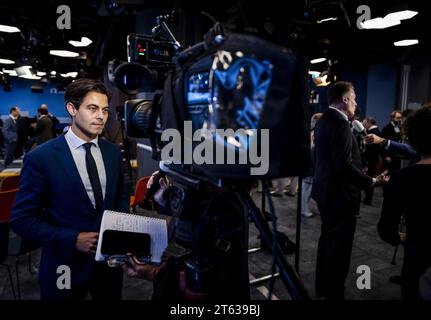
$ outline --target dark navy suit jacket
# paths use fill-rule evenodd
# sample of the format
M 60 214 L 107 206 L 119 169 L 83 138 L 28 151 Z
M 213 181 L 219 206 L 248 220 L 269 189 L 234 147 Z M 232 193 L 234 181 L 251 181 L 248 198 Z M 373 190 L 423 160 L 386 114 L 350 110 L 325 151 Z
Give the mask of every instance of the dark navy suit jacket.
M 405 157 L 409 159 L 415 160 L 419 160 L 419 156 L 415 150 L 408 144 L 398 142 L 391 140 L 390 139 L 390 143 L 387 149 L 387 150 L 391 152 Z
M 11 227 L 19 235 L 32 247 L 43 247 L 40 266 L 39 277 L 41 292 L 50 295 L 62 294 L 57 288 L 56 283 L 58 277 L 57 268 L 61 265 L 68 265 L 71 269 L 71 285 L 85 283 L 91 275 L 95 264 L 94 256 L 82 254 L 75 249 L 75 244 L 79 232 L 98 232 L 99 230 L 103 211 L 97 212 L 86 192 L 68 145 L 63 135 L 38 147 L 26 155 L 21 173 L 19 190 L 12 210 Z M 106 191 L 103 208 L 128 212 L 129 198 L 129 190 L 124 180 L 121 168 L 121 159 L 119 147 L 99 138 L 99 145 L 102 155 L 106 172 Z
M 335 209 L 336 207 L 340 212 L 349 211 L 353 214 L 359 210 L 360 202 L 360 189 L 366 190 L 372 185 L 372 178 L 366 175 L 362 171 L 362 166 L 359 148 L 350 128 L 349 123 L 336 110 L 327 109 L 316 125 L 315 132 L 315 152 L 316 160 L 312 191 L 312 197 L 319 205 Z

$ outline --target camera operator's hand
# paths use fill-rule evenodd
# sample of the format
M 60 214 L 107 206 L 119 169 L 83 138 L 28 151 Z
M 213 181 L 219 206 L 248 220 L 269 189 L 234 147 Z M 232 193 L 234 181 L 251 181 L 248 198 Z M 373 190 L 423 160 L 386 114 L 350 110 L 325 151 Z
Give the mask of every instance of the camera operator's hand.
M 168 189 L 169 185 L 168 179 L 165 176 L 161 177 L 158 180 L 160 188 L 154 193 L 153 197 L 154 199 L 159 205 L 164 206 L 166 202 L 166 200 L 164 196 L 164 192 Z M 150 189 L 159 175 L 159 171 L 157 171 L 152 174 L 147 184 L 147 189 Z
M 382 145 L 386 143 L 384 142 L 387 141 L 387 140 L 374 134 L 367 134 L 369 135 L 365 136 L 365 142 L 368 144 L 378 144 Z
M 136 257 L 132 255 L 128 255 L 128 259 L 127 263 L 123 264 L 122 267 L 124 271 L 130 277 L 139 278 L 144 280 L 153 281 L 155 280 L 159 269 L 158 265 L 148 264 L 139 261 Z
M 75 246 L 78 251 L 82 253 L 89 254 L 95 254 L 99 235 L 97 232 L 82 232 L 78 234 L 78 235 Z

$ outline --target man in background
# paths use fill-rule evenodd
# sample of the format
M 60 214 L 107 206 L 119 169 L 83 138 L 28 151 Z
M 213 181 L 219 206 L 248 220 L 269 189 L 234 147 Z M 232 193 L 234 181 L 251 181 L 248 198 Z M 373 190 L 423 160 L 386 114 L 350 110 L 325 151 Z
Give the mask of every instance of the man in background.
M 49 112 L 47 104 L 42 104 L 40 107 L 40 109 L 46 110 L 46 114 L 48 118 L 52 121 L 52 136 L 55 137 L 57 136 L 57 127 L 60 122 L 59 121 L 53 114 Z
M 390 122 L 382 129 L 381 135 L 383 138 L 397 142 L 402 142 L 402 125 L 403 117 L 401 111 L 396 110 L 391 112 L 390 118 Z M 388 167 L 391 173 L 401 168 L 401 162 L 402 158 L 395 154 L 389 152 L 385 154 L 385 162 L 389 163 Z
M 10 109 L 10 113 L 8 118 L 4 122 L 2 130 L 4 138 L 5 149 L 5 153 L 4 168 L 8 167 L 13 161 L 15 157 L 15 153 L 17 144 L 17 120 L 19 116 L 19 109 L 15 106 Z
M 364 165 L 367 169 L 366 172 L 368 176 L 375 177 L 381 173 L 381 168 L 378 167 L 382 165 L 382 150 L 379 145 L 369 144 L 365 144 L 365 149 L 363 155 L 363 161 Z M 380 136 L 381 134 L 375 119 L 371 117 L 367 117 L 363 119 L 363 124 L 366 130 L 367 134 L 374 134 Z M 374 188 L 370 188 L 365 191 L 365 197 L 363 203 L 370 206 L 372 205 L 372 201 Z

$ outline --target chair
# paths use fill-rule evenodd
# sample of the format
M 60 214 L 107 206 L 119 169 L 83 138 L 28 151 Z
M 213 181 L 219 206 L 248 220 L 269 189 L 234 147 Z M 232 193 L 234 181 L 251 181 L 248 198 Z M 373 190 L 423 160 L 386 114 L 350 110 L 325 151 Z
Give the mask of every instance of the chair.
M 9 242 L 9 227 L 10 215 L 17 191 L 19 189 L 15 189 L 7 191 L 1 191 L 0 194 L 0 264 L 6 267 L 8 272 L 10 282 L 13 295 L 15 300 L 17 299 L 17 295 L 16 295 L 10 267 L 9 265 L 5 263 L 7 259 L 11 254 L 17 252 L 11 252 L 10 250 L 12 243 Z M 18 297 L 20 298 L 19 278 L 18 267 L 18 259 L 15 265 L 18 290 Z M 15 245 L 12 246 L 15 247 Z
M 12 175 L 14 176 L 9 176 L 4 178 L 0 183 L 0 191 L 6 191 L 14 189 L 17 189 L 19 186 L 19 182 L 20 176 L 18 175 Z
M 141 178 L 137 181 L 135 188 L 135 193 L 132 197 L 131 195 L 130 207 L 131 207 L 133 212 L 136 212 L 136 206 L 140 205 L 143 201 L 145 195 L 147 191 L 147 184 L 151 176 L 146 176 Z

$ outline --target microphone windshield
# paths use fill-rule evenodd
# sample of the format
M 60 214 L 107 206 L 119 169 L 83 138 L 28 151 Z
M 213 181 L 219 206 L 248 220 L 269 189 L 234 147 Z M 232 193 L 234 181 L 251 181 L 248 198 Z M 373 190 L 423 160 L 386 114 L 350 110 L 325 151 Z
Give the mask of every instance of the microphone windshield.
M 359 133 L 364 133 L 365 135 L 365 128 L 361 122 L 357 120 L 353 120 L 355 121 L 352 121 L 352 126 L 353 130 L 354 130 Z

